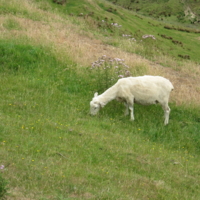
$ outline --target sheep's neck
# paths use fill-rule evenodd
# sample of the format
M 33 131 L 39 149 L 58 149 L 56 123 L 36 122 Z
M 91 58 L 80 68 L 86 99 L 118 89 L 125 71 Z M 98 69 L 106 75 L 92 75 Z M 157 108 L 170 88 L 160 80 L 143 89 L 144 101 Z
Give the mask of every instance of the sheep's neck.
M 100 102 L 101 102 L 105 105 L 111 101 L 116 98 L 117 91 L 116 91 L 114 87 L 112 87 L 110 88 L 103 93 L 104 94 L 99 95 L 99 98 Z

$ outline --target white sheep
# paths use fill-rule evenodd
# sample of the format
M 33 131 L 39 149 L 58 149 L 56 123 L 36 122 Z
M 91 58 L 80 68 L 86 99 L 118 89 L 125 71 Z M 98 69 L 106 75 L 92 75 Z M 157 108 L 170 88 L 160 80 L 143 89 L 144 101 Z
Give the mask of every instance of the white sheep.
M 164 118 L 165 116 L 164 124 L 167 125 L 169 121 L 170 107 L 169 109 L 168 102 L 170 93 L 174 88 L 171 82 L 167 79 L 163 77 L 159 76 L 155 76 L 145 75 L 146 76 L 132 77 L 122 78 L 117 81 L 117 83 L 108 89 L 102 94 L 98 96 L 98 93 L 96 92 L 90 104 L 90 115 L 96 115 L 100 109 L 104 107 L 107 103 L 114 99 L 124 102 L 126 107 L 125 115 L 128 115 L 130 109 L 130 114 L 131 120 L 134 120 L 134 116 L 133 107 L 134 103 L 142 104 L 143 105 L 147 105 L 159 103 L 162 107 L 164 111 Z

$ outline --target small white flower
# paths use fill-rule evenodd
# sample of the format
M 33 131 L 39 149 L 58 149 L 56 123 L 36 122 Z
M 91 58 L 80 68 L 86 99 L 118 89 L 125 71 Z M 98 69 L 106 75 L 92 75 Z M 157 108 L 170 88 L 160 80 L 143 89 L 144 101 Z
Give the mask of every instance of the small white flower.
M 0 166 L 0 170 L 2 170 L 6 167 L 3 165 L 2 165 Z

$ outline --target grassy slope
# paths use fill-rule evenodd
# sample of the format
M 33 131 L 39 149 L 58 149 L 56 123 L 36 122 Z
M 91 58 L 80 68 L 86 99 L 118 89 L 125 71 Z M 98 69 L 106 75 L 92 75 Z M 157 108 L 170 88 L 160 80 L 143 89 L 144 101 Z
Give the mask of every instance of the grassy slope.
M 20 8 L 14 1 L 10 4 L 4 0 L 3 5 L 7 8 L 2 11 L 1 21 L 3 25 L 0 43 L 1 61 L 1 86 L 0 139 L 1 145 L 0 162 L 6 166 L 3 175 L 9 182 L 10 199 L 167 199 L 199 199 L 199 159 L 200 151 L 199 144 L 200 140 L 199 135 L 199 105 L 189 108 L 182 106 L 171 105 L 172 110 L 169 126 L 163 127 L 162 111 L 159 106 L 153 106 L 145 107 L 136 105 L 136 122 L 130 122 L 128 117 L 122 115 L 123 106 L 115 102 L 108 104 L 98 117 L 89 117 L 88 112 L 88 104 L 95 90 L 95 82 L 91 78 L 87 68 L 90 64 L 83 56 L 87 56 L 86 51 L 80 51 L 82 40 L 86 40 L 85 34 L 92 37 L 91 30 L 98 37 L 108 41 L 97 31 L 93 31 L 96 25 L 88 27 L 87 20 L 84 25 L 82 20 L 75 17 L 66 17 L 64 13 L 65 9 L 61 12 L 60 7 L 46 2 L 29 3 L 21 1 Z M 65 43 L 66 48 L 62 45 L 67 36 L 74 39 L 77 33 L 81 39 L 71 44 Z M 131 15 L 120 21 L 120 17 L 115 18 L 125 26 L 131 19 Z M 93 3 L 90 8 L 96 8 L 98 13 L 102 8 Z M 62 34 L 58 38 L 54 30 L 56 26 Z M 148 23 L 144 21 L 142 29 L 145 33 Z M 118 41 L 117 37 L 107 42 L 111 43 Z M 71 9 L 77 8 L 71 2 Z M 137 30 L 131 26 L 130 30 Z M 145 54 L 145 50 L 139 52 Z M 27 22 L 27 26 L 22 25 Z M 77 57 L 82 57 L 79 61 Z M 67 26 L 66 30 L 62 27 Z
M 155 48 L 155 51 L 160 51 L 165 54 L 171 56 L 178 57 L 178 55 L 188 55 L 190 56 L 192 60 L 199 61 L 196 55 L 198 55 L 195 53 L 200 51 L 198 47 L 199 43 L 199 34 L 192 33 L 190 34 L 185 34 L 184 32 L 171 30 L 167 30 L 163 27 L 167 25 L 171 27 L 182 27 L 183 30 L 191 30 L 195 31 L 196 27 L 194 26 L 190 28 L 184 28 L 184 26 L 175 22 L 173 16 L 172 16 L 163 22 L 163 21 L 158 20 L 153 20 L 149 18 L 142 17 L 141 18 L 139 14 L 134 15 L 136 16 L 131 16 L 128 14 L 129 12 L 124 11 L 124 16 L 130 16 L 129 21 L 126 17 L 126 20 L 121 19 L 120 24 L 121 22 L 124 26 L 123 22 L 127 23 L 129 27 L 125 26 L 128 31 L 128 32 L 133 34 L 133 37 L 136 31 L 140 31 L 137 36 L 140 36 L 136 39 L 141 39 L 141 36 L 146 34 L 150 34 L 154 35 L 157 39 L 157 43 L 153 44 L 151 44 L 150 48 Z M 145 8 L 145 4 L 149 9 L 149 2 L 145 2 L 147 3 L 142 4 L 144 3 L 138 4 L 143 8 Z M 170 12 L 174 9 L 171 8 L 180 8 L 180 4 L 179 6 L 173 4 L 171 7 Z M 182 45 L 178 45 L 171 42 L 173 40 L 178 41 L 182 43 Z M 171 40 L 161 37 L 161 35 L 165 35 L 172 38 L 172 40 Z M 152 7 L 159 6 L 160 4 L 155 3 L 155 6 L 152 2 L 150 3 Z M 150 59 L 152 55 L 148 55 L 149 51 L 145 52 Z M 129 4 L 124 1 L 120 2 L 123 4 Z M 179 12 L 178 10 L 174 10 L 174 14 Z M 122 9 L 123 10 L 122 8 L 118 7 L 118 10 Z M 167 3 L 172 3 L 171 1 Z M 148 12 L 146 11 L 144 10 L 144 12 Z
M 199 9 L 200 5 L 200 1 L 192 1 L 188 0 L 184 1 L 172 0 L 158 0 L 160 1 L 154 0 L 149 1 L 141 0 L 143 1 L 137 0 L 132 0 L 134 1 L 126 0 L 117 0 L 115 1 L 107 0 L 117 5 L 119 5 L 127 9 L 135 11 L 144 15 L 153 17 L 161 20 L 175 23 L 179 23 L 180 22 L 185 24 L 186 26 L 190 26 L 192 21 L 195 21 L 196 26 L 199 26 L 199 23 L 197 21 L 200 15 Z M 196 19 L 192 19 L 190 14 L 185 15 L 185 13 L 184 12 L 189 9 L 188 8 L 196 15 Z

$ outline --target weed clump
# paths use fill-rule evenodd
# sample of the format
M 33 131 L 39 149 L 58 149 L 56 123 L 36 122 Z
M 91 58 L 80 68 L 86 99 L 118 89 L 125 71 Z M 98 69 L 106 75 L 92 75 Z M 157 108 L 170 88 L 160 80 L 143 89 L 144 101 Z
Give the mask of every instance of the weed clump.
M 119 78 L 127 77 L 131 76 L 131 73 L 129 69 L 130 68 L 127 64 L 126 66 L 124 59 L 107 57 L 106 55 L 101 56 L 103 57 L 99 57 L 99 58 L 97 61 L 93 62 L 90 69 L 91 75 L 94 79 L 94 84 L 98 92 L 103 92 L 115 83 L 116 83 Z

